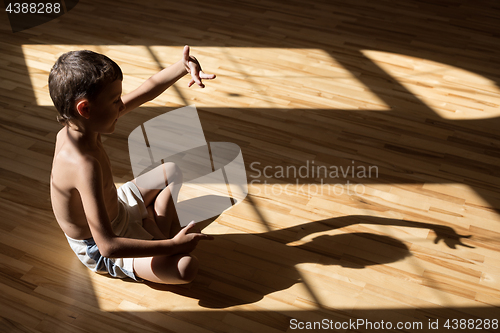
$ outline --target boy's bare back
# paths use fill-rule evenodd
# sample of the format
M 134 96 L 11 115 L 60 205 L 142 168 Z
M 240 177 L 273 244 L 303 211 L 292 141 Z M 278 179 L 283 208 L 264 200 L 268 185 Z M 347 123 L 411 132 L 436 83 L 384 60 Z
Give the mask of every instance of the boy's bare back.
M 116 188 L 113 181 L 109 158 L 104 150 L 99 135 L 96 147 L 89 147 L 79 142 L 78 137 L 68 127 L 64 127 L 57 135 L 50 183 L 51 189 L 51 199 L 55 216 L 61 228 L 66 235 L 74 239 L 87 239 L 92 237 L 82 202 L 82 196 L 89 196 L 91 193 L 80 192 L 85 189 L 79 189 L 78 181 L 86 181 L 91 184 L 92 179 L 81 179 L 86 176 L 79 174 L 92 159 L 99 164 L 102 172 L 102 183 L 106 210 L 110 221 L 114 219 L 118 213 L 118 202 Z

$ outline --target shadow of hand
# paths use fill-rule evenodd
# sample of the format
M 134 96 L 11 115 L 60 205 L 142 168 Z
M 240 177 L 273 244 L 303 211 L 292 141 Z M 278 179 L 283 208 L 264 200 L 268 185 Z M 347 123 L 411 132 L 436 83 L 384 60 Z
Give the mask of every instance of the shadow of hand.
M 434 242 L 436 244 L 441 240 L 445 241 L 444 242 L 449 248 L 456 249 L 456 246 L 459 245 L 469 248 L 473 248 L 475 247 L 462 243 L 463 239 L 472 237 L 469 235 L 466 236 L 457 234 L 455 230 L 450 227 L 444 226 L 436 226 L 432 228 L 436 235 Z

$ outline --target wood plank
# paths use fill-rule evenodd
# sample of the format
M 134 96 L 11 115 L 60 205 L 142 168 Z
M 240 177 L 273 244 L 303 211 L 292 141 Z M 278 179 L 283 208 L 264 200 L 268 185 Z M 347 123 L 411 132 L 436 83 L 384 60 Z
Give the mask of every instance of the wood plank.
M 47 23 L 13 34 L 6 13 L 0 12 L 0 106 L 0 331 L 19 332 L 277 332 L 292 331 L 289 320 L 320 321 L 327 317 L 335 322 L 361 319 L 428 323 L 429 318 L 500 318 L 500 174 L 499 95 L 500 9 L 494 1 L 360 0 L 307 1 L 245 0 L 236 2 L 158 1 L 147 5 L 134 0 L 106 1 L 91 0 L 79 3 L 71 11 Z M 112 163 L 115 183 L 120 184 L 132 179 L 127 139 L 131 131 L 150 119 L 185 105 L 196 105 L 207 142 L 234 142 L 241 147 L 249 184 L 249 196 L 203 229 L 217 240 L 200 244 L 194 253 L 201 262 L 198 278 L 187 286 L 164 286 L 113 279 L 89 271 L 75 258 L 51 211 L 49 181 L 56 134 L 60 128 L 48 91 L 47 75 L 58 56 L 70 50 L 89 49 L 108 55 L 120 65 L 124 73 L 123 92 L 129 93 L 157 71 L 180 59 L 183 45 L 189 44 L 206 72 L 219 76 L 204 89 L 188 88 L 186 76 L 159 97 L 121 119 L 112 135 L 103 135 L 103 143 Z M 295 170 L 313 163 L 318 167 L 374 166 L 377 173 L 371 176 L 317 174 L 280 176 L 274 172 L 280 167 Z

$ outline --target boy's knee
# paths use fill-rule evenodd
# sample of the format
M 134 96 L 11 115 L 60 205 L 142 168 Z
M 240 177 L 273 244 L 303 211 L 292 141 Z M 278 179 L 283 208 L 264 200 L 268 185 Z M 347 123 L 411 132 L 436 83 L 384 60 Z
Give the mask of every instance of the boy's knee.
M 182 257 L 179 261 L 178 266 L 179 270 L 180 278 L 183 283 L 189 283 L 193 281 L 196 277 L 198 272 L 199 266 L 199 262 L 197 258 L 191 255 L 189 255 Z
M 168 181 L 169 183 L 174 182 L 179 184 L 182 183 L 183 177 L 183 176 L 182 172 L 180 168 L 176 163 L 171 162 L 167 162 L 163 164 L 164 169 L 167 175 Z

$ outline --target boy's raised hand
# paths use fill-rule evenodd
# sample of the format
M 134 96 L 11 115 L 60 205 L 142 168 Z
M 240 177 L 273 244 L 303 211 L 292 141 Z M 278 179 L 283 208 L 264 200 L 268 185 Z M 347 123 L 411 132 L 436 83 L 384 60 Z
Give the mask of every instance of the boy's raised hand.
M 197 245 L 200 240 L 213 240 L 215 237 L 208 235 L 204 234 L 199 231 L 194 221 L 179 231 L 177 235 L 172 238 L 172 240 L 177 248 L 176 249 L 175 253 L 190 253 L 195 249 Z
M 203 72 L 199 63 L 195 57 L 189 55 L 190 47 L 186 45 L 183 51 L 183 62 L 187 72 L 191 74 L 191 80 L 188 85 L 189 88 L 195 83 L 202 88 L 206 87 L 202 82 L 203 79 L 213 79 L 217 76 L 213 74 L 207 74 Z

